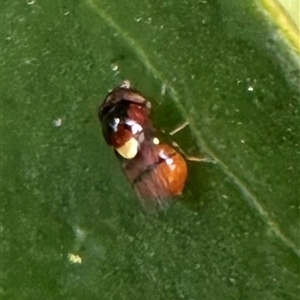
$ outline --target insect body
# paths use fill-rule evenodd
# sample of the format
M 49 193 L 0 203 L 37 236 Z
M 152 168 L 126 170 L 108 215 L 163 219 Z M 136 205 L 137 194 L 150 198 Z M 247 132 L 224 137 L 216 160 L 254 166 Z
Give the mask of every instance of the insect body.
M 102 131 L 107 144 L 113 147 L 116 155 L 120 161 L 125 174 L 136 190 L 141 199 L 145 200 L 153 200 L 159 203 L 174 196 L 181 194 L 184 187 L 187 175 L 187 166 L 183 157 L 169 145 L 165 143 L 161 143 L 158 139 L 150 117 L 151 103 L 139 92 L 129 87 L 128 82 L 126 85 L 116 88 L 108 94 L 99 109 L 99 118 L 102 125 Z

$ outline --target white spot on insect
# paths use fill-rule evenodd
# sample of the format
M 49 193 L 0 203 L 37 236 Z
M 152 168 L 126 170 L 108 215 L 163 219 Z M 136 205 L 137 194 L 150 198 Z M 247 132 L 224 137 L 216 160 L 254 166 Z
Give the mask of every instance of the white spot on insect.
M 171 169 L 174 170 L 176 167 L 174 163 L 174 160 L 164 153 L 163 149 L 162 151 L 159 152 L 159 154 L 160 158 L 161 158 L 166 161 L 166 162 Z
M 166 162 L 170 167 L 171 164 L 172 166 L 174 162 L 172 158 L 168 158 L 167 157 Z
M 159 153 L 159 156 L 163 159 L 165 160 L 169 158 L 164 152 L 162 149 Z
M 153 144 L 158 145 L 160 142 L 158 138 L 156 137 L 154 138 L 153 139 Z
M 115 133 L 117 130 L 117 128 L 120 122 L 120 119 L 118 118 L 114 118 L 113 120 L 113 124 L 110 124 L 110 125 L 114 131 Z
M 82 258 L 78 255 L 70 253 L 68 254 L 68 258 L 70 262 L 70 263 L 75 264 L 75 263 L 77 264 L 81 264 L 82 262 Z
M 60 127 L 62 124 L 62 120 L 63 119 L 59 118 L 53 121 L 53 125 L 56 127 Z
M 139 132 L 143 131 L 143 130 L 142 126 L 133 120 L 128 120 L 127 119 L 126 124 L 131 127 L 131 131 L 134 135 L 135 134 Z
M 131 119 L 127 119 L 125 122 L 128 126 L 132 126 L 133 125 L 137 123 L 135 121 Z
M 133 125 L 132 124 L 131 129 L 132 133 L 135 134 L 142 131 L 144 129 L 137 123 Z

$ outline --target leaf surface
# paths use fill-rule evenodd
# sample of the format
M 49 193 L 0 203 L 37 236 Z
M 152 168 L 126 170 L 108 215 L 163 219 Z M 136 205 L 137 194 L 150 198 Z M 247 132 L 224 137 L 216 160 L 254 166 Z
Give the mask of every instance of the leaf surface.
M 280 64 L 284 55 L 277 48 L 270 29 L 250 2 L 198 1 L 114 1 L 99 0 L 69 1 L 7 1 L 1 10 L 3 23 L 2 60 L 2 161 L 3 167 L 2 200 L 3 233 L 2 237 L 3 273 L 6 285 L 2 292 L 8 299 L 299 299 L 299 91 L 293 84 L 298 78 L 293 66 Z M 134 192 L 124 177 L 113 153 L 105 144 L 96 115 L 97 107 L 108 91 L 126 78 L 152 101 L 155 107 L 153 117 L 157 126 L 169 131 L 186 120 L 191 125 L 173 137 L 188 154 L 210 156 L 216 163 L 189 163 L 189 178 L 184 195 L 164 216 L 148 215 L 141 210 Z M 71 263 L 74 254 L 81 256 L 82 263 Z

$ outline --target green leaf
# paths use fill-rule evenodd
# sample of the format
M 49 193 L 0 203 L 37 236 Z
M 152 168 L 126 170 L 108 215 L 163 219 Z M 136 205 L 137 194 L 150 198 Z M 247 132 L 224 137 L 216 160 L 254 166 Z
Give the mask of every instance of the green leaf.
M 298 70 L 251 1 L 148 1 L 69 0 L 63 1 L 12 1 L 2 3 L 2 118 L 1 122 L 2 144 L 2 235 L 1 239 L 3 288 L 0 292 L 5 299 L 299 299 L 299 101 Z M 189 177 L 184 194 L 174 206 L 162 216 L 149 215 L 140 208 L 137 197 L 124 176 L 112 151 L 105 145 L 97 116 L 97 107 L 109 91 L 124 79 L 129 79 L 133 85 L 155 103 L 153 117 L 157 126 L 169 131 L 185 120 L 191 125 L 173 137 L 188 154 L 211 157 L 216 163 L 189 163 Z

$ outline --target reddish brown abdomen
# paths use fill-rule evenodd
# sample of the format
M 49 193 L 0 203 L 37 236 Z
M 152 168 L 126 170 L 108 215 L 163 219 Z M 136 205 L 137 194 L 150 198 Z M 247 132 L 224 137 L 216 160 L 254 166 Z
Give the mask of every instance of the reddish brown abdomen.
M 141 197 L 144 199 L 161 199 L 173 197 L 181 194 L 184 187 L 187 176 L 187 166 L 185 161 L 181 155 L 167 144 L 161 144 L 142 149 L 136 157 L 123 166 L 125 174 L 133 184 Z M 166 160 L 161 157 L 168 157 Z

